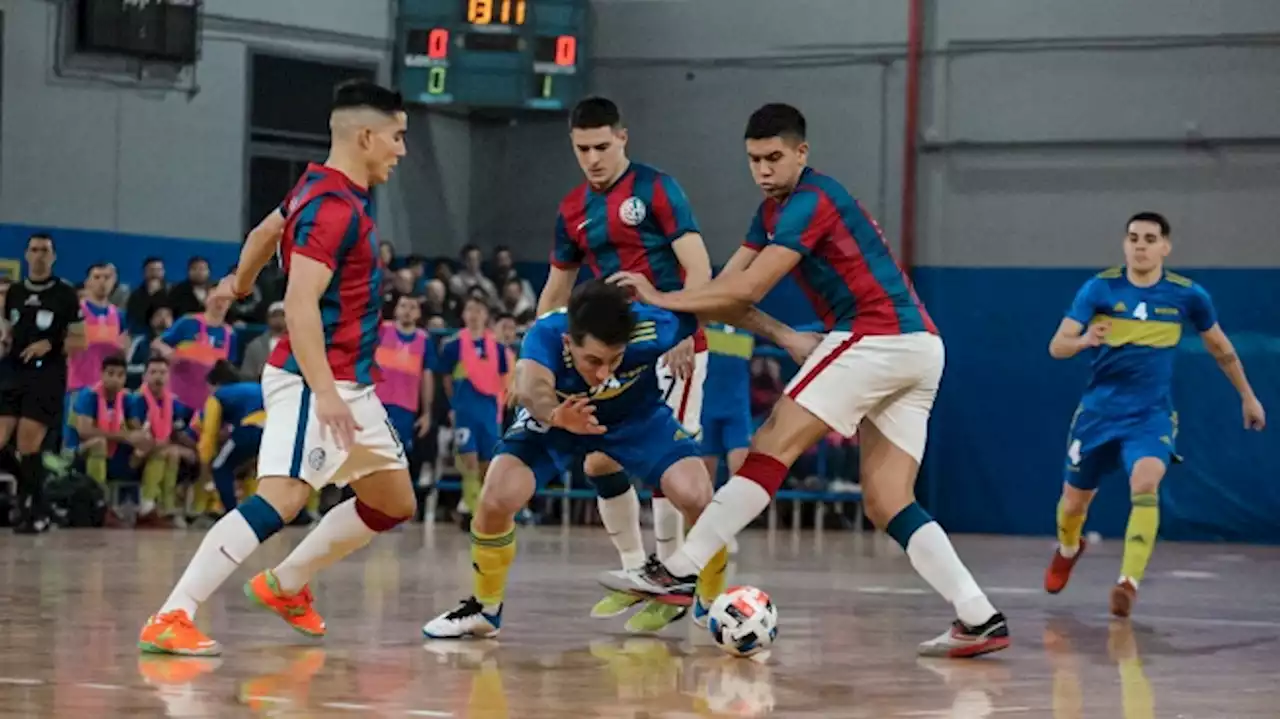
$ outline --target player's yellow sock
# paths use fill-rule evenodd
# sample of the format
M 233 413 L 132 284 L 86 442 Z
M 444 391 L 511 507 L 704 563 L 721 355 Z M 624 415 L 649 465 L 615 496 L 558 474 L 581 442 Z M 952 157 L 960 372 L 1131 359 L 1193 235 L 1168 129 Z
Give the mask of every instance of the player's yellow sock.
M 96 449 L 92 449 L 85 459 L 85 464 L 86 472 L 89 476 L 100 484 L 105 486 L 107 479 L 107 459 L 104 453 Z
M 1141 581 L 1155 545 L 1159 522 L 1159 503 L 1156 493 L 1132 494 L 1132 508 L 1126 531 L 1121 572 L 1121 576 Z
M 165 463 L 161 481 L 159 505 L 161 512 L 167 515 L 177 513 L 177 487 L 180 465 L 180 460 L 176 457 L 168 457 Z
M 475 516 L 482 485 L 481 479 L 478 470 L 469 470 L 465 469 L 461 471 L 461 480 L 462 500 L 470 515 Z
M 144 504 L 149 504 L 159 507 L 163 494 L 163 485 L 168 462 L 165 456 L 157 454 L 148 458 L 144 464 L 140 489 L 140 498 Z
M 1136 657 L 1119 660 L 1118 664 L 1121 681 L 1123 716 L 1127 719 L 1145 719 L 1154 717 L 1154 698 L 1151 684 L 1142 667 L 1141 659 Z
M 191 488 L 192 496 L 191 509 L 191 513 L 197 516 L 215 511 L 216 492 L 209 485 L 207 479 L 203 477 L 194 482 Z
M 473 574 L 473 593 L 477 600 L 488 610 L 495 610 L 502 603 L 509 569 L 516 554 L 516 542 L 514 524 L 510 529 L 498 534 L 484 534 L 473 529 L 471 533 L 471 551 Z
M 319 491 L 313 491 L 307 501 L 306 508 L 308 512 L 315 516 L 319 516 L 319 511 L 321 495 Z
M 489 719 L 508 719 L 509 711 L 504 690 L 501 671 L 496 660 L 487 660 L 473 674 L 472 685 L 467 707 L 469 716 L 482 717 Z
M 1057 533 L 1060 546 L 1069 551 L 1074 551 L 1078 549 L 1083 527 L 1086 519 L 1087 514 L 1071 515 L 1066 514 L 1066 500 L 1061 498 L 1057 508 Z
M 721 547 L 699 574 L 696 590 L 703 603 L 709 606 L 718 596 L 724 592 L 727 579 L 726 573 L 728 558 L 728 552 L 726 547 Z

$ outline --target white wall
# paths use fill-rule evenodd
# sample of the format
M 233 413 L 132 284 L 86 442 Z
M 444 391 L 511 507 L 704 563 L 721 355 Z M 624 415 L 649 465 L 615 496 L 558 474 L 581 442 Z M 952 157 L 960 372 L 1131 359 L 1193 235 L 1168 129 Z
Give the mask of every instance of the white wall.
M 0 221 L 230 241 L 241 238 L 246 175 L 247 62 L 251 48 L 320 59 L 345 59 L 386 64 L 390 22 L 389 0 L 208 0 L 194 95 L 122 88 L 102 82 L 62 79 L 53 73 L 57 6 L 40 0 L 10 0 L 4 5 L 3 114 L 0 123 Z

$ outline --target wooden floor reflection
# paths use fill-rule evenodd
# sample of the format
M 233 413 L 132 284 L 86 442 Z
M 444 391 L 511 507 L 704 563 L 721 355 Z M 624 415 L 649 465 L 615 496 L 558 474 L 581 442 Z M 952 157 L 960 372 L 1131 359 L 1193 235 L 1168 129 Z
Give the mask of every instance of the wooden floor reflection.
M 505 719 L 744 717 L 1049 717 L 1060 719 L 1103 717 L 1279 717 L 1280 549 L 1162 544 L 1131 623 L 1109 620 L 1106 594 L 1118 568 L 1118 543 L 1092 549 L 1067 592 L 1052 598 L 1037 589 L 1049 547 L 1044 539 L 960 537 L 958 548 L 1012 624 L 1014 648 L 987 658 L 968 661 L 917 661 L 914 644 L 945 629 L 951 612 L 914 574 L 897 545 L 877 535 L 746 535 L 733 580 L 766 587 L 780 607 L 780 642 L 764 664 L 724 657 L 687 621 L 652 639 L 627 636 L 619 620 L 595 621 L 585 615 L 600 594 L 591 576 L 615 560 L 600 530 L 523 530 L 500 641 L 423 643 L 420 624 L 464 594 L 467 537 L 450 526 L 404 528 L 329 571 L 314 587 L 331 633 L 322 643 L 299 638 L 275 618 L 252 610 L 239 592 L 239 575 L 205 607 L 198 622 L 227 648 L 220 660 L 140 658 L 134 644 L 141 621 L 160 604 L 200 539 L 199 532 L 64 531 L 36 539 L 0 534 L 0 717 L 302 717 L 355 716 Z M 282 557 L 303 534 L 292 529 L 248 562 L 254 570 Z

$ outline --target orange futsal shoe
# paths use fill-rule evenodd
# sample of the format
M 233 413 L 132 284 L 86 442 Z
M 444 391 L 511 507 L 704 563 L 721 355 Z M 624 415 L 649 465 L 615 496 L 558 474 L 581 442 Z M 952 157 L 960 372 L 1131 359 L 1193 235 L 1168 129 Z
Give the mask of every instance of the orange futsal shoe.
M 313 607 L 314 598 L 306 585 L 294 595 L 284 594 L 273 571 L 267 570 L 256 575 L 244 585 L 244 594 L 261 606 L 276 613 L 298 632 L 311 637 L 323 637 L 326 632 L 324 620 Z
M 149 618 L 140 635 L 138 646 L 143 652 L 189 656 L 218 656 L 222 651 L 217 642 L 210 639 L 197 628 L 185 610 L 178 609 L 167 613 L 153 616 Z
M 1069 558 L 1061 554 L 1060 548 L 1055 549 L 1053 557 L 1044 577 L 1044 585 L 1045 591 L 1051 594 L 1056 594 L 1062 591 L 1066 586 L 1073 568 L 1087 548 L 1087 541 L 1081 536 L 1076 554 Z

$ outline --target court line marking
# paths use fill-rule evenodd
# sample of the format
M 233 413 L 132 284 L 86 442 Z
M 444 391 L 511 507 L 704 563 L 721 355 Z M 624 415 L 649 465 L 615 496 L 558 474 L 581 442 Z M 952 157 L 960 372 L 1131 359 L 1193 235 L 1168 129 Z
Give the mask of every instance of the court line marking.
M 1280 621 L 1200 618 L 1140 614 L 1133 618 L 1140 624 L 1154 622 L 1170 622 L 1195 625 L 1237 627 L 1244 628 L 1259 628 L 1280 629 Z M 1116 619 L 1111 614 L 1095 614 L 1092 618 L 1111 620 Z
M 449 712 L 442 712 L 427 710 L 406 710 L 406 714 L 412 716 L 435 717 L 441 717 L 446 718 L 453 717 L 453 714 Z
M 893 716 L 902 717 L 950 717 L 955 716 L 955 707 L 942 710 L 913 710 L 896 712 Z M 1008 707 L 992 707 L 988 710 L 988 714 L 1007 713 L 1024 713 L 1033 711 L 1033 707 L 1023 706 L 1010 706 Z
M 1213 572 L 1198 570 L 1175 570 L 1168 572 L 1168 576 L 1179 579 L 1206 580 L 1218 579 L 1219 575 Z
M 83 688 L 105 690 L 116 690 L 125 689 L 126 687 L 119 685 L 95 683 L 81 683 L 76 685 L 77 686 Z
M 0 684 L 16 685 L 23 686 L 37 686 L 45 684 L 42 680 L 37 679 L 14 677 L 0 677 Z
M 339 702 L 328 702 L 320 705 L 327 708 L 357 711 L 368 710 L 373 708 L 371 705 Z

